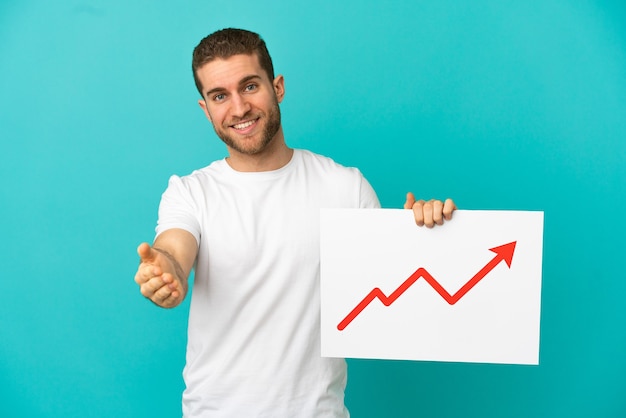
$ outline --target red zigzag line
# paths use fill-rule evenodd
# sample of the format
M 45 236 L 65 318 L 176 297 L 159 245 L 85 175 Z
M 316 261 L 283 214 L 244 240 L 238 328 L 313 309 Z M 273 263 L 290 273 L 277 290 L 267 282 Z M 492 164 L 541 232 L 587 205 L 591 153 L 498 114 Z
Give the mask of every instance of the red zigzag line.
M 510 266 L 516 242 L 517 241 L 490 249 L 498 254 L 488 263 L 462 287 L 453 295 L 446 291 L 438 281 L 424 268 L 419 268 L 392 293 L 388 296 L 384 294 L 380 288 L 375 288 L 338 324 L 337 328 L 340 332 L 345 329 L 374 299 L 378 298 L 385 306 L 389 306 L 394 302 L 410 287 L 419 279 L 424 278 L 438 294 L 451 305 L 455 304 L 494 268 L 503 260 Z

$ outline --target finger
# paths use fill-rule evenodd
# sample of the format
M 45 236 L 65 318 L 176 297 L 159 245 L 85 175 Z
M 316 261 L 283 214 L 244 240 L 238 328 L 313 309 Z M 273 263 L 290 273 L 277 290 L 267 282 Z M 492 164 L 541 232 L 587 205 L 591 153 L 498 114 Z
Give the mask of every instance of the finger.
M 433 201 L 431 200 L 432 201 L 425 202 L 422 209 L 423 215 L 424 224 L 427 228 L 431 228 L 434 226 L 433 213 Z
M 144 283 L 148 280 L 141 270 L 142 269 L 138 269 L 134 279 L 137 284 L 141 286 Z
M 443 209 L 443 215 L 446 220 L 448 220 L 452 219 L 452 215 L 453 213 L 457 208 L 453 200 L 448 198 L 445 201 Z
M 141 262 L 150 262 L 154 260 L 157 254 L 158 253 L 154 250 L 152 248 L 149 244 L 144 242 L 145 243 L 140 244 L 138 248 L 137 247 L 137 252 L 141 260 Z
M 423 207 L 425 203 L 423 200 L 421 200 L 414 202 L 412 206 L 415 222 L 419 227 L 424 226 L 425 221 L 424 216 Z
M 150 299 L 156 303 L 163 305 L 167 304 L 168 299 L 175 298 L 178 293 L 169 286 L 167 285 L 158 289 L 153 295 Z
M 135 276 L 135 282 L 140 285 L 146 283 L 153 278 L 160 276 L 162 272 L 160 268 L 151 264 L 142 262 L 139 267 Z
M 177 292 L 172 292 L 172 293 L 162 298 L 159 298 L 155 297 L 155 298 L 151 300 L 158 305 L 164 308 L 172 308 L 180 304 L 181 300 L 180 299 L 180 294 Z
M 154 292 L 153 296 L 151 298 L 152 301 L 164 307 L 170 307 L 178 305 L 180 297 L 183 293 L 180 283 L 170 274 L 166 273 L 162 277 L 164 285 Z
M 444 223 L 444 217 L 443 213 L 444 205 L 443 201 L 437 200 L 432 201 L 433 216 L 433 220 L 434 224 L 441 225 Z
M 168 284 L 164 282 L 161 276 L 151 278 L 140 286 L 140 290 L 143 296 L 147 298 L 153 299 L 154 295 L 160 290 L 164 287 L 168 288 Z
M 406 196 L 406 200 L 404 204 L 404 209 L 411 209 L 413 206 L 415 202 L 415 197 L 413 193 L 412 192 L 408 192 Z

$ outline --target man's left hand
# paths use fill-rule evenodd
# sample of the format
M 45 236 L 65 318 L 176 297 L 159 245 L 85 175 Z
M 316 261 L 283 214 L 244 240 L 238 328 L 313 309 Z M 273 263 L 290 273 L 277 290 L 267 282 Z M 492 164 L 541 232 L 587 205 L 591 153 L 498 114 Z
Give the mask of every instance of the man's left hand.
M 451 219 L 453 212 L 457 209 L 455 204 L 450 198 L 443 201 L 433 199 L 428 201 L 420 200 L 416 200 L 414 194 L 409 192 L 406 197 L 406 201 L 404 205 L 404 209 L 412 209 L 414 214 L 416 224 L 419 226 L 425 226 L 430 229 L 436 225 L 442 225 L 446 221 Z

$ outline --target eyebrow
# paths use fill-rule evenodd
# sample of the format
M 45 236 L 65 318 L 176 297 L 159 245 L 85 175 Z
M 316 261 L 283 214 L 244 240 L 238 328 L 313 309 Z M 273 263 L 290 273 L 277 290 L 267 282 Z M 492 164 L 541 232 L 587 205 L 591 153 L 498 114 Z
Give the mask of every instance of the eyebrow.
M 259 75 L 253 74 L 251 75 L 246 76 L 239 81 L 239 86 L 243 85 L 249 82 L 249 81 L 257 79 L 260 80 L 261 78 Z M 206 97 L 208 97 L 213 94 L 220 92 L 227 90 L 226 89 L 222 87 L 215 87 L 205 93 Z

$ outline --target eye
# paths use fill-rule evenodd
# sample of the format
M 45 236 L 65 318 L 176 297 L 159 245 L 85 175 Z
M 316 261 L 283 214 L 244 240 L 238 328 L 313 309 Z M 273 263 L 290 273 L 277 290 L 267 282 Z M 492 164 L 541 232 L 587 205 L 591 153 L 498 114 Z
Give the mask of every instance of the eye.
M 226 97 L 225 94 L 221 93 L 213 96 L 213 101 L 220 102 L 218 101 L 223 101 L 225 98 Z
M 245 92 L 249 92 L 254 91 L 257 89 L 257 85 L 252 83 L 247 85 L 246 85 L 244 89 Z

